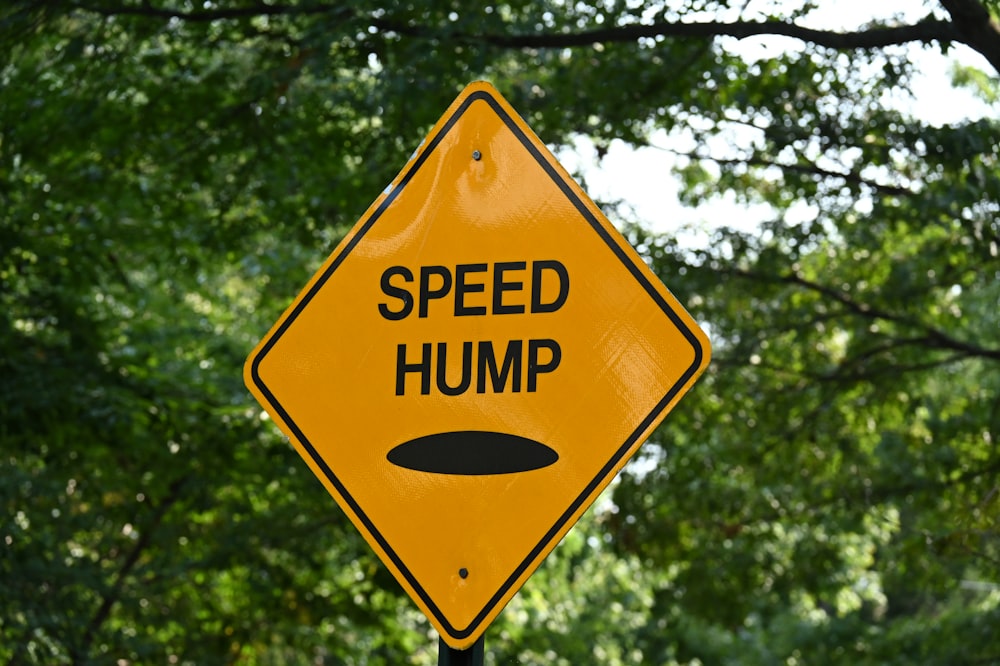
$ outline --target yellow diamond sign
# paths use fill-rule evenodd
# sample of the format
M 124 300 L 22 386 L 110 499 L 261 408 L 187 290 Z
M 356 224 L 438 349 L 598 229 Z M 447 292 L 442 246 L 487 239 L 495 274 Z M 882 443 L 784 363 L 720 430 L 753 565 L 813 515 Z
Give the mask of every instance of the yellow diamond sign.
M 709 343 L 703 332 L 498 92 L 481 81 L 466 88 L 441 118 L 395 180 L 372 205 L 246 360 L 246 384 L 394 575 L 452 648 L 470 647 L 709 363 Z

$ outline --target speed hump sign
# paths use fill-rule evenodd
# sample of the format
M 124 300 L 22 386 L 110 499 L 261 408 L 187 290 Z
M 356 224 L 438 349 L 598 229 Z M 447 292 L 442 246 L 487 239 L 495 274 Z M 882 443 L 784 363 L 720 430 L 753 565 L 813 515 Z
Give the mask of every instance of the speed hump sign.
M 709 362 L 709 342 L 700 328 L 492 85 L 480 82 L 469 85 L 446 111 L 394 181 L 380 195 L 249 356 L 244 373 L 248 387 L 450 647 L 463 649 L 473 644 L 541 562 L 690 387 Z

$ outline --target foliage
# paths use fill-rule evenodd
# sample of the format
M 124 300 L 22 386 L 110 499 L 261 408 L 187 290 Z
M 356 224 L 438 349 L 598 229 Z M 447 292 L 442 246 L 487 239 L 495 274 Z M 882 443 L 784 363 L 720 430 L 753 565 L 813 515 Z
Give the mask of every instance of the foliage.
M 978 13 L 997 4 L 950 0 L 911 25 L 893 21 L 844 33 L 807 29 L 812 3 L 749 9 L 724 2 L 468 3 L 353 3 L 12 1 L 0 9 L 0 569 L 0 664 L 293 663 L 370 664 L 433 663 L 433 637 L 417 611 L 245 392 L 239 371 L 246 354 L 467 81 L 490 78 L 550 145 L 590 136 L 602 151 L 616 138 L 639 146 L 663 135 L 699 146 L 679 156 L 684 202 L 694 207 L 727 193 L 770 211 L 760 229 L 696 229 L 697 246 L 650 232 L 608 208 L 670 287 L 712 333 L 714 364 L 604 500 L 560 546 L 488 633 L 488 663 L 974 664 L 1000 661 L 1000 344 L 1000 183 L 996 29 Z M 948 126 L 929 125 L 893 103 L 911 84 L 913 66 L 901 44 L 913 41 L 972 45 L 995 70 L 956 69 L 955 83 L 977 90 L 991 114 Z M 770 34 L 799 37 L 799 45 L 756 60 L 739 54 L 732 37 Z

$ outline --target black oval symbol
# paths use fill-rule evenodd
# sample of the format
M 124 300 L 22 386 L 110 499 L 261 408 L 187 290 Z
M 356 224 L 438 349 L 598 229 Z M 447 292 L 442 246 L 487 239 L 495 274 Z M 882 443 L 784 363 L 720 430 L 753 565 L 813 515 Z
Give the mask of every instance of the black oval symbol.
M 458 431 L 420 437 L 394 447 L 387 455 L 387 459 L 394 465 L 417 471 L 457 475 L 484 475 L 517 473 L 541 468 L 555 463 L 559 456 L 554 450 L 543 444 L 527 438 L 502 433 L 482 431 Z

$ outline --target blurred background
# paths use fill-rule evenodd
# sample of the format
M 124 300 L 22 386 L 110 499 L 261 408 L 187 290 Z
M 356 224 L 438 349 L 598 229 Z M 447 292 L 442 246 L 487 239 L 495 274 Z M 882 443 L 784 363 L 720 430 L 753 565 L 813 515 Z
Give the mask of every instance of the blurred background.
M 393 177 L 455 95 L 471 80 L 489 79 L 570 169 L 713 339 L 713 364 L 623 473 L 524 587 L 486 634 L 486 664 L 1000 664 L 1000 87 L 997 0 L 899 1 L 869 4 L 755 0 L 485 2 L 264 0 L 7 0 L 0 19 L 0 664 L 106 664 L 375 665 L 436 663 L 438 638 L 242 384 L 242 361 L 345 233 Z

